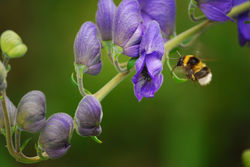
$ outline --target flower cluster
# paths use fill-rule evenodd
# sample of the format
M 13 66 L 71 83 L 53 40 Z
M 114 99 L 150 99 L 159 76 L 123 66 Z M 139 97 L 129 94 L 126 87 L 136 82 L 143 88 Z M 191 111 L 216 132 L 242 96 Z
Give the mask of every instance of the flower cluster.
M 161 62 L 164 54 L 164 42 L 170 39 L 171 35 L 173 35 L 175 30 L 175 18 L 176 10 L 175 1 L 171 0 L 123 0 L 117 8 L 112 0 L 100 0 L 98 4 L 98 8 L 96 16 L 96 20 L 99 34 L 97 34 L 96 26 L 93 23 L 89 22 L 84 23 L 77 35 L 74 46 L 75 50 L 75 58 L 76 62 L 89 68 L 91 68 L 91 66 L 98 67 L 100 63 L 100 55 L 101 53 L 99 45 L 101 41 L 112 41 L 112 50 L 120 50 L 120 54 L 137 59 L 136 64 L 136 73 L 132 80 L 134 84 L 134 92 L 139 101 L 144 97 L 153 97 L 154 95 L 162 85 L 163 77 L 161 73 L 163 66 Z M 99 72 L 100 66 L 97 71 Z

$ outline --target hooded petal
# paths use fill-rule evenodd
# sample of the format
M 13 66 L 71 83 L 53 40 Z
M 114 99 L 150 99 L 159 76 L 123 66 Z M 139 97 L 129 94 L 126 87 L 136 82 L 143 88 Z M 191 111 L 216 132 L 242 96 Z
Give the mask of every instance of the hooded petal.
M 231 11 L 232 7 L 232 0 L 206 0 L 204 1 L 200 0 L 200 1 L 198 0 L 198 4 L 200 8 L 205 15 L 209 20 L 216 21 L 223 21 L 232 20 L 232 21 L 234 20 L 226 15 Z
M 113 1 L 114 0 L 99 0 L 98 5 L 98 9 L 96 15 L 96 22 L 99 29 L 101 33 L 102 39 L 102 40 L 106 41 L 108 40 L 112 40 L 112 29 L 114 17 L 115 15 L 116 7 Z
M 148 72 L 151 77 L 152 78 L 153 78 L 160 74 L 162 70 L 163 66 L 161 60 L 160 58 L 159 60 L 159 55 L 156 52 L 152 53 L 153 54 L 147 56 L 146 60 L 146 64 Z
M 6 104 L 8 112 L 9 117 L 11 124 L 11 126 L 15 126 L 16 120 L 16 118 L 17 110 L 15 106 L 7 96 L 6 98 Z M 4 117 L 2 109 L 2 104 L 0 99 L 0 128 L 4 128 L 5 127 L 4 118 Z
M 142 22 L 141 12 L 139 4 L 137 1 L 138 0 L 123 0 L 118 7 L 115 15 L 114 24 L 114 30 L 113 34 L 114 42 L 115 44 L 121 46 L 121 47 L 125 47 L 128 42 L 130 46 L 136 42 L 133 41 L 139 41 L 141 37 L 133 34 L 135 34 L 135 32 L 138 32 L 137 28 Z M 130 40 L 132 37 L 133 39 L 132 41 Z M 134 38 L 135 36 L 138 38 Z
M 145 21 L 144 24 L 146 24 L 146 26 L 150 19 L 152 20 L 156 20 L 159 24 L 161 29 L 164 33 L 167 39 L 171 34 L 173 34 L 175 27 L 176 7 L 175 0 L 138 0 L 141 6 L 142 13 L 144 21 Z
M 71 117 L 68 114 L 64 113 L 57 113 L 53 115 L 48 119 L 48 120 L 39 137 L 39 144 L 43 149 L 49 156 L 51 158 L 58 158 L 62 156 L 67 152 L 70 147 L 70 140 L 72 136 L 73 130 L 73 121 Z
M 142 38 L 142 40 L 140 46 L 140 51 L 141 53 L 150 54 L 154 52 L 158 53 L 159 57 L 159 59 L 161 59 L 164 53 L 164 41 L 162 36 L 161 33 L 159 25 L 156 21 L 151 21 L 148 25 L 146 30 Z
M 88 73 L 94 75 L 98 74 L 101 70 L 101 67 L 103 66 L 95 66 L 96 64 L 100 64 L 101 62 L 101 45 L 100 41 L 98 37 L 98 32 L 95 24 L 91 22 L 87 22 L 83 24 L 78 33 L 75 39 L 74 46 L 75 59 L 75 63 L 78 64 L 86 65 L 87 67 L 92 69 L 91 71 L 89 70 L 85 73 Z M 97 68 L 93 68 L 93 66 L 95 67 Z
M 102 107 L 100 103 L 95 97 L 91 95 L 86 95 L 88 96 L 83 97 L 78 106 L 75 115 L 75 119 L 78 131 L 81 136 L 96 136 L 100 134 L 101 133 L 101 129 L 100 124 L 103 116 Z

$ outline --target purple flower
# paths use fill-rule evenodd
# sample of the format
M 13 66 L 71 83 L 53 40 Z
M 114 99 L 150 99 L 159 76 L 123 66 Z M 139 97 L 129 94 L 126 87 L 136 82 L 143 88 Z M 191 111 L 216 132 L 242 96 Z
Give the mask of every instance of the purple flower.
M 73 122 L 72 117 L 65 113 L 55 113 L 57 114 L 52 115 L 48 120 L 39 137 L 39 144 L 43 150 L 47 153 L 49 157 L 53 159 L 58 158 L 64 155 L 69 150 L 70 146 L 70 141 L 72 136 L 74 125 L 73 127 Z
M 250 10 L 247 11 L 237 16 L 238 30 L 238 36 L 240 45 L 243 46 L 248 43 L 249 47 L 250 45 L 250 26 L 249 21 L 250 23 L 250 18 L 249 13 L 250 15 Z M 249 1 L 250 0 L 233 0 L 233 6 L 236 6 L 242 3 Z
M 14 127 L 16 122 L 16 116 L 17 110 L 15 106 L 10 100 L 7 96 L 6 98 L 6 104 L 9 117 L 10 121 L 12 127 Z M 2 102 L 0 99 L 0 128 L 4 128 L 5 126 L 4 121 L 4 117 L 2 109 Z
M 44 94 L 40 91 L 30 91 L 30 92 L 23 96 L 18 105 L 17 120 L 18 127 L 25 131 L 32 133 L 34 133 L 40 131 L 44 126 L 46 122 L 46 116 L 45 118 L 46 108 L 46 99 Z
M 208 19 L 212 21 L 221 21 L 223 22 L 229 20 L 229 19 L 233 21 L 234 20 L 226 15 L 231 11 L 232 7 L 232 0 L 196 0 L 198 4 L 199 7 Z
M 134 90 L 136 97 L 140 102 L 144 95 L 144 97 L 154 97 L 154 95 L 158 90 L 162 84 L 163 79 L 163 75 L 161 73 L 163 67 L 162 64 L 161 60 L 163 55 L 164 55 L 164 42 L 161 33 L 159 25 L 156 21 L 152 21 L 152 22 L 148 24 L 147 28 L 144 35 L 143 35 L 140 47 L 141 56 L 139 58 L 136 62 L 136 73 L 132 80 L 134 84 Z
M 130 57 L 138 57 L 139 55 L 139 47 L 142 36 L 142 19 L 140 6 L 137 0 L 123 0 L 118 7 L 115 16 L 114 23 L 113 40 L 114 44 L 118 45 L 118 46 L 122 47 L 123 51 L 124 54 Z
M 96 22 L 99 29 L 101 33 L 102 39 L 104 41 L 112 40 L 112 29 L 116 7 L 113 1 L 114 0 L 99 0 L 98 5 L 98 9 L 96 15 Z
M 164 31 L 164 35 L 167 39 L 171 35 L 172 35 L 175 29 L 175 25 L 176 7 L 175 0 L 138 0 L 139 4 L 140 3 L 142 15 L 144 22 L 144 24 L 146 28 L 147 24 L 154 20 L 158 22 L 162 31 L 163 33 Z
M 88 68 L 86 73 L 93 75 L 97 75 L 101 70 L 102 66 L 101 57 L 101 43 L 99 39 L 98 38 L 98 32 L 95 24 L 91 22 L 87 22 L 82 25 L 75 39 L 74 45 L 75 61 L 76 64 L 80 64 L 84 65 Z
M 102 111 L 102 107 L 100 103 L 95 97 L 91 95 L 86 95 L 88 96 L 83 97 L 78 106 L 75 115 L 75 119 L 78 133 L 82 136 L 98 136 L 102 131 L 100 124 L 102 120 L 103 113 Z

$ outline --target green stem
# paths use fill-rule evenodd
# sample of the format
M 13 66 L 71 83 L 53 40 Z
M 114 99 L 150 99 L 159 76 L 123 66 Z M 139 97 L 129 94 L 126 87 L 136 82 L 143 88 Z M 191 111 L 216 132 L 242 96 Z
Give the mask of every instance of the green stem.
M 88 67 L 84 65 L 78 64 L 74 64 L 77 77 L 77 81 L 78 87 L 80 93 L 83 97 L 87 95 L 87 94 L 84 88 L 83 81 L 83 75 L 88 69 Z
M 20 144 L 21 140 L 20 142 L 21 138 L 21 132 L 19 128 L 17 127 L 16 126 L 15 133 L 15 148 L 17 153 L 21 152 L 20 151 Z
M 114 89 L 121 81 L 125 79 L 125 77 L 131 72 L 127 72 L 123 73 L 119 73 L 111 80 L 98 91 L 93 95 L 100 101 Z
M 166 51 L 170 51 L 184 41 L 198 32 L 200 32 L 204 30 L 207 26 L 213 23 L 217 23 L 216 22 L 212 22 L 208 20 L 205 21 L 191 28 L 180 34 L 174 38 L 170 40 L 165 43 L 165 47 Z M 250 9 L 250 2 L 245 2 L 233 8 L 229 14 L 227 15 L 230 17 L 234 17 Z

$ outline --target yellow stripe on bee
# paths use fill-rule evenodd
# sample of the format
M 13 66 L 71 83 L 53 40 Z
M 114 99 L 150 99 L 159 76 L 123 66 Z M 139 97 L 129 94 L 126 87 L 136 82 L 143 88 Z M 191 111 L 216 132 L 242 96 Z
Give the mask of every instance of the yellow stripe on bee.
M 196 73 L 200 71 L 203 67 L 206 67 L 206 63 L 205 65 L 204 63 L 200 61 L 198 64 L 193 67 L 194 74 L 195 73 Z
M 190 58 L 195 57 L 192 55 L 186 55 L 183 61 L 183 66 L 186 67 L 188 62 Z

